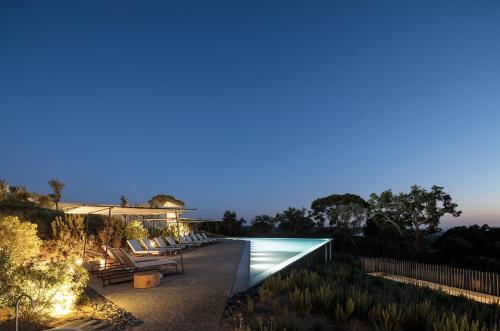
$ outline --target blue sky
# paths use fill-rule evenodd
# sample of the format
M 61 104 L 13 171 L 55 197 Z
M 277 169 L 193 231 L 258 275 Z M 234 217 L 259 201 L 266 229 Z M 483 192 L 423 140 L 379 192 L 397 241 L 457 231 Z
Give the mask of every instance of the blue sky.
M 390 188 L 399 193 L 415 183 L 427 187 L 436 184 L 445 186 L 465 213 L 456 223 L 500 223 L 500 1 L 232 1 L 2 1 L 0 5 L 0 107 L 2 127 L 0 177 L 39 192 L 48 192 L 47 179 L 58 178 L 66 183 L 64 200 L 92 202 L 117 202 L 122 193 L 134 202 L 144 201 L 156 193 L 172 194 L 198 209 L 198 216 L 220 217 L 224 210 L 233 209 L 247 219 L 262 213 L 274 213 L 289 206 L 308 207 L 313 199 L 333 193 L 351 192 L 364 196 Z

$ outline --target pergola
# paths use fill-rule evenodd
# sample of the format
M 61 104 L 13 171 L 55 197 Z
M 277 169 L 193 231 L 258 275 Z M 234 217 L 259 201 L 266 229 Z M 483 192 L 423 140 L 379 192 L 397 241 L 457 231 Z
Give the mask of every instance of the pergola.
M 131 216 L 140 217 L 144 220 L 148 217 L 155 217 L 154 220 L 161 220 L 175 222 L 178 234 L 180 236 L 179 225 L 180 220 L 179 215 L 187 211 L 196 210 L 191 208 L 179 207 L 146 207 L 124 206 L 114 205 L 90 204 L 68 205 L 65 208 L 63 205 L 62 209 L 65 214 L 86 215 L 86 219 L 84 243 L 83 254 L 82 260 L 85 261 L 85 256 L 87 240 L 90 215 L 95 215 L 108 216 L 109 220 L 113 216 Z M 182 250 L 180 250 L 181 268 L 182 273 L 184 273 L 183 264 Z M 108 234 L 106 248 L 109 243 L 110 232 Z

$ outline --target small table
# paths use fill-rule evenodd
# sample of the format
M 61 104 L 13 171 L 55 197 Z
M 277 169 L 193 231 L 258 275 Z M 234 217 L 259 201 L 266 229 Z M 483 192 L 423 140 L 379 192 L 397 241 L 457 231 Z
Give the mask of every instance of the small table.
M 134 274 L 134 288 L 150 288 L 158 286 L 160 283 L 160 273 L 157 271 L 147 271 L 145 272 L 139 272 Z

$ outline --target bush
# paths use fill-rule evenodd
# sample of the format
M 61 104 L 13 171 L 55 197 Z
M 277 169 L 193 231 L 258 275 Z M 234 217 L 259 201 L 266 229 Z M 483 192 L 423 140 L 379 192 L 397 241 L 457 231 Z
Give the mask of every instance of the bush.
M 45 251 L 51 259 L 61 260 L 62 259 L 69 259 L 74 260 L 82 255 L 83 250 L 85 243 L 85 218 L 80 215 L 68 215 L 65 217 L 56 217 L 51 224 L 52 232 L 52 240 L 46 242 Z M 88 234 L 86 247 L 90 248 L 95 246 L 95 241 L 94 236 Z
M 68 312 L 81 294 L 88 281 L 88 273 L 84 268 L 73 265 L 73 259 L 51 260 L 36 259 L 39 255 L 41 242 L 36 233 L 36 225 L 28 222 L 22 222 L 16 217 L 2 217 L 0 221 L 0 233 L 2 240 L 0 244 L 0 307 L 14 306 L 17 299 L 21 294 L 28 294 L 34 301 L 34 306 L 26 305 L 22 306 L 23 317 L 35 322 L 44 320 L 51 316 L 58 316 Z
M 300 289 L 296 287 L 290 294 L 290 299 L 296 311 L 303 317 L 309 315 L 312 307 L 312 300 L 311 293 L 308 288 Z
M 37 235 L 37 225 L 29 222 L 23 222 L 16 216 L 4 216 L 0 218 L 0 250 L 4 251 L 9 257 L 10 261 L 14 266 L 18 266 L 31 260 L 37 257 L 40 252 L 41 241 Z
M 125 235 L 126 239 L 135 239 L 137 240 L 148 237 L 148 233 L 147 229 L 145 229 L 140 221 L 134 220 L 135 221 L 128 222 L 125 227 Z

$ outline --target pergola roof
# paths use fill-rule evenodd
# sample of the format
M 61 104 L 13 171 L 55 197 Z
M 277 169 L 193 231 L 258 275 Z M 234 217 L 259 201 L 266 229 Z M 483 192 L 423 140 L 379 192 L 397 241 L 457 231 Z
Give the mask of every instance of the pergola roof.
M 159 208 L 147 207 L 129 207 L 131 206 L 124 207 L 116 205 L 98 205 L 80 205 L 70 206 L 63 209 L 64 213 L 69 214 L 81 214 L 104 215 L 133 215 L 144 216 L 167 215 L 174 213 L 180 213 L 191 210 L 196 210 L 182 207 L 163 207 Z
M 209 220 L 201 219 L 183 218 L 178 218 L 178 221 L 184 223 L 209 223 L 222 222 L 222 220 Z M 146 218 L 145 221 L 168 221 L 166 222 L 172 221 L 176 221 L 169 218 Z

